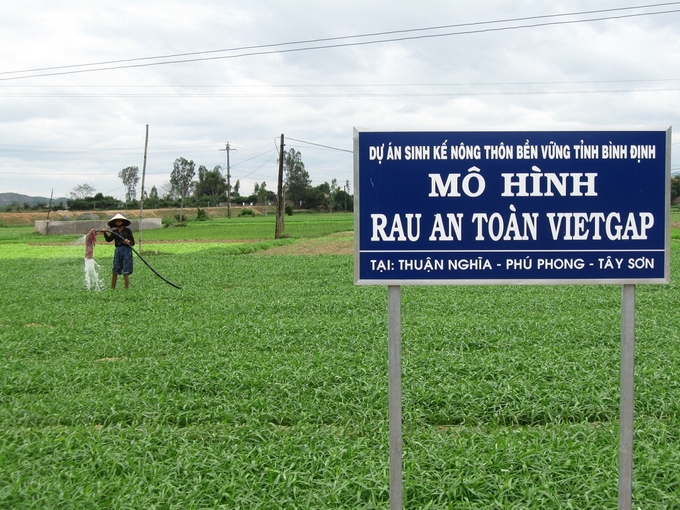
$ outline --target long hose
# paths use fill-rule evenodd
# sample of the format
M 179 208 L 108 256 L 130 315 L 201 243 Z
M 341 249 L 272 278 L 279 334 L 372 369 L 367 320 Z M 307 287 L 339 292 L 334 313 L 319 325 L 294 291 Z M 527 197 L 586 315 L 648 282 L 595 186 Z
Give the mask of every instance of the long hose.
M 154 274 L 160 278 L 165 282 L 170 285 L 178 289 L 182 289 L 183 288 L 173 283 L 160 274 L 130 245 L 126 245 L 134 252 Z M 99 231 L 106 232 L 112 234 L 122 240 L 125 240 L 121 235 L 114 231 L 107 229 L 103 229 Z

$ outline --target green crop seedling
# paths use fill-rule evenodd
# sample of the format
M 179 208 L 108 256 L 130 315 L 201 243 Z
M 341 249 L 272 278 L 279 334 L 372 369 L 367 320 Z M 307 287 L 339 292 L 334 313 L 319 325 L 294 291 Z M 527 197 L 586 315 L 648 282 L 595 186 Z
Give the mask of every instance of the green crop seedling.
M 352 255 L 269 255 L 352 228 L 352 215 L 298 215 L 286 220 L 291 237 L 273 242 L 274 217 L 194 222 L 181 229 L 162 229 L 144 234 L 143 252 L 162 273 L 173 277 L 184 289 L 172 289 L 139 265 L 129 291 L 87 291 L 82 278 L 82 248 L 73 237 L 39 239 L 20 229 L 0 238 L 0 269 L 6 294 L 0 309 L 0 508 L 152 508 L 385 509 L 389 507 L 386 288 L 354 286 Z M 404 477 L 404 508 L 521 509 L 616 508 L 617 492 L 620 290 L 617 286 L 409 287 L 402 289 Z M 680 337 L 680 319 L 672 309 L 680 294 L 674 278 L 669 286 L 638 286 L 634 483 L 634 508 L 674 508 L 680 506 Z M 99 245 L 94 253 L 104 271 L 109 271 L 110 247 Z M 672 241 L 672 274 L 680 274 L 679 243 Z

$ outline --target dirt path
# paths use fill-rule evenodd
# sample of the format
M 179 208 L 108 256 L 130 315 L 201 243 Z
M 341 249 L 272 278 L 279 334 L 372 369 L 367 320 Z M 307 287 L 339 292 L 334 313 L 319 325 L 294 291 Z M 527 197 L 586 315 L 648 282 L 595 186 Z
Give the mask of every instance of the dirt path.
M 351 255 L 354 251 L 354 239 L 353 232 L 342 232 L 323 237 L 300 241 L 290 245 L 282 246 L 262 251 L 252 253 L 253 256 L 264 255 L 318 255 L 322 254 L 343 255 Z
M 88 216 L 95 216 L 102 220 L 111 218 L 115 213 L 123 213 L 130 219 L 137 219 L 139 215 L 139 209 L 128 209 L 127 212 L 120 210 L 96 211 L 51 211 L 49 219 L 53 221 L 69 221 Z M 0 212 L 0 223 L 9 226 L 33 226 L 36 220 L 47 220 L 47 211 L 29 212 Z M 144 209 L 144 218 L 171 218 L 179 213 L 179 208 L 171 208 L 167 209 Z M 211 217 L 217 218 L 226 217 L 227 213 L 227 207 L 204 207 L 203 210 Z M 263 206 L 248 207 L 258 215 L 272 209 Z M 195 217 L 197 209 L 193 207 L 184 207 L 184 214 L 188 217 Z M 238 206 L 232 206 L 232 215 L 238 215 L 242 207 Z

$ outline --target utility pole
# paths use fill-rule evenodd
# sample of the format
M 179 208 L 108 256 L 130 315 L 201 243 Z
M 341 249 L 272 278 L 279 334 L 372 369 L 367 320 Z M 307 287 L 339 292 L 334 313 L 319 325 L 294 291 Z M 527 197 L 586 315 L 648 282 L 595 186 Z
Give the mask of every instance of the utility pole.
M 145 174 L 147 158 L 148 138 L 149 130 L 149 126 L 147 123 L 146 128 L 145 143 L 143 163 L 142 174 L 140 201 L 139 226 L 139 248 L 140 254 L 142 251 L 142 229 L 143 231 L 142 220 L 143 210 L 144 192 Z
M 230 197 L 231 193 L 230 176 L 230 151 L 235 149 L 231 148 L 229 142 L 227 142 L 224 149 L 220 149 L 220 151 L 226 151 L 226 159 L 227 181 L 227 199 L 228 215 L 228 219 L 231 219 L 231 204 Z
M 281 134 L 280 143 L 279 165 L 277 197 L 277 211 L 276 222 L 275 239 L 281 238 L 284 227 L 284 205 L 283 182 L 283 174 L 284 142 L 284 134 Z

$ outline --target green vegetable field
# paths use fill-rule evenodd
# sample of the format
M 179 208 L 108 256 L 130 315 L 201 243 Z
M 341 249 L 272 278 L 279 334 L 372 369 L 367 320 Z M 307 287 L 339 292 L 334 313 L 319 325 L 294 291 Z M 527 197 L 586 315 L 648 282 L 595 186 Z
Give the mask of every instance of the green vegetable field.
M 84 245 L 78 236 L 38 236 L 28 227 L 0 227 L 0 275 L 3 289 L 0 310 L 0 509 L 389 509 L 389 471 L 387 345 L 387 288 L 353 286 L 353 256 L 325 254 L 324 243 L 344 239 L 351 246 L 352 215 L 318 214 L 286 217 L 286 239 L 273 241 L 275 217 L 217 219 L 143 233 L 142 254 L 157 271 L 184 288 L 180 291 L 164 283 L 136 258 L 130 289 L 108 289 L 113 248 L 101 242 L 93 251 L 105 284 L 102 291 L 87 291 L 83 274 Z M 403 287 L 402 292 L 404 507 L 410 509 L 617 509 L 620 330 L 621 286 L 566 286 Z M 672 284 L 638 286 L 633 507 L 644 509 L 680 509 L 680 240 L 672 240 Z

